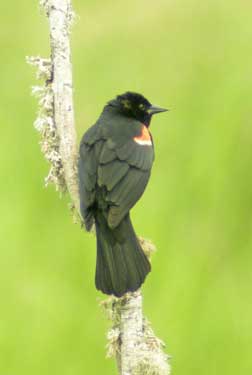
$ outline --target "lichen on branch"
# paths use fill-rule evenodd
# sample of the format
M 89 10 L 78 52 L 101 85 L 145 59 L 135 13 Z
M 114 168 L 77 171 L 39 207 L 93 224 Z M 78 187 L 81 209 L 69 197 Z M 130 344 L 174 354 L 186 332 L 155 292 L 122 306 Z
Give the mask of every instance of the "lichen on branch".
M 45 185 L 47 186 L 51 183 L 55 185 L 57 191 L 63 194 L 66 190 L 66 184 L 60 151 L 59 150 L 60 147 L 58 134 L 54 119 L 54 97 L 52 87 L 52 66 L 51 59 L 46 59 L 38 56 L 36 57 L 27 57 L 26 59 L 29 64 L 37 67 L 36 78 L 43 81 L 41 85 L 33 86 L 32 89 L 32 94 L 38 98 L 38 103 L 39 105 L 37 117 L 33 125 L 40 134 L 40 140 L 41 150 L 45 158 L 50 163 L 50 169 L 48 174 L 45 178 Z

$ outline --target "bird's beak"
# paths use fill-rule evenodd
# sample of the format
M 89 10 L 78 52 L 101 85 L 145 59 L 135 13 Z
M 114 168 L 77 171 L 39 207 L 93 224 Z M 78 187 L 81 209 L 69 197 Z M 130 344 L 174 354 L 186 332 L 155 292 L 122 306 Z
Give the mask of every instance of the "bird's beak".
M 162 108 L 158 106 L 154 105 L 150 105 L 152 106 L 146 111 L 151 115 L 163 112 L 168 111 L 168 109 Z

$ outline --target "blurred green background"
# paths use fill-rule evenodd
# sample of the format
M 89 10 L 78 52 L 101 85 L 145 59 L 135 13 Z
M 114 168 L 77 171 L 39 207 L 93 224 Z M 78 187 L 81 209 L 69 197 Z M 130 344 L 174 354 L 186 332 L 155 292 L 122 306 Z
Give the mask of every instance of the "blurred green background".
M 78 15 L 72 34 L 76 124 L 79 138 L 88 126 L 94 123 L 106 101 L 129 89 L 141 92 L 154 103 L 171 108 L 171 112 L 155 117 L 151 126 L 156 148 L 156 159 L 150 183 L 144 196 L 133 211 L 133 221 L 138 233 L 153 240 L 159 250 L 153 258 L 153 271 L 144 285 L 144 310 L 158 336 L 167 343 L 167 350 L 172 356 L 173 375 L 249 374 L 252 370 L 252 307 L 251 298 L 252 276 L 252 134 L 251 111 L 252 65 L 252 6 L 249 1 L 199 0 L 114 1 L 74 0 L 74 7 Z M 105 359 L 106 332 L 109 325 L 98 305 L 98 300 L 104 297 L 94 289 L 95 238 L 83 232 L 73 223 L 67 208 L 68 198 L 60 199 L 52 187 L 45 189 L 42 182 L 49 169 L 40 152 L 39 137 L 32 125 L 36 115 L 37 103 L 30 95 L 30 86 L 35 83 L 34 70 L 25 63 L 25 55 L 50 55 L 47 21 L 34 0 L 20 1 L 5 2 L 0 18 L 1 67 L 0 71 L 1 93 L 0 119 L 1 123 L 1 176 L 0 199 L 1 214 L 0 237 L 1 245 L 0 266 L 0 375 L 111 374 L 117 373 L 114 361 Z

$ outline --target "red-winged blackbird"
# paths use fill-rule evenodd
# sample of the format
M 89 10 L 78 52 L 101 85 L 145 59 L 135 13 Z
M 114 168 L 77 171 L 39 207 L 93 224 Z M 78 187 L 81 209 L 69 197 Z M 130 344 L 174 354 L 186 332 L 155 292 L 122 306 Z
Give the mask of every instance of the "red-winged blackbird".
M 149 179 L 154 157 L 153 140 L 148 128 L 153 114 L 166 111 L 166 109 L 151 105 L 149 101 L 141 95 L 133 92 L 127 92 L 108 102 L 96 123 L 83 136 L 80 146 L 80 157 L 78 167 L 79 174 L 80 208 L 88 232 L 95 222 L 97 245 L 96 278 L 95 278 L 96 288 L 106 294 L 112 294 L 118 297 L 129 291 L 135 291 L 140 287 L 151 268 L 150 264 L 139 243 L 130 220 L 129 211 L 143 194 Z

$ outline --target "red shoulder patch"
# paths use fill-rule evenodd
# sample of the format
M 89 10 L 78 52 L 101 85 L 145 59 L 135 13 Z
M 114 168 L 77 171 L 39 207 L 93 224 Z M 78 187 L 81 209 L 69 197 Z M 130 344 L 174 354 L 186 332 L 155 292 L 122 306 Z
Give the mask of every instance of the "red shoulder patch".
M 142 133 L 138 136 L 133 138 L 133 140 L 137 143 L 141 145 L 152 145 L 151 136 L 149 131 L 145 125 L 142 125 L 141 132 Z

